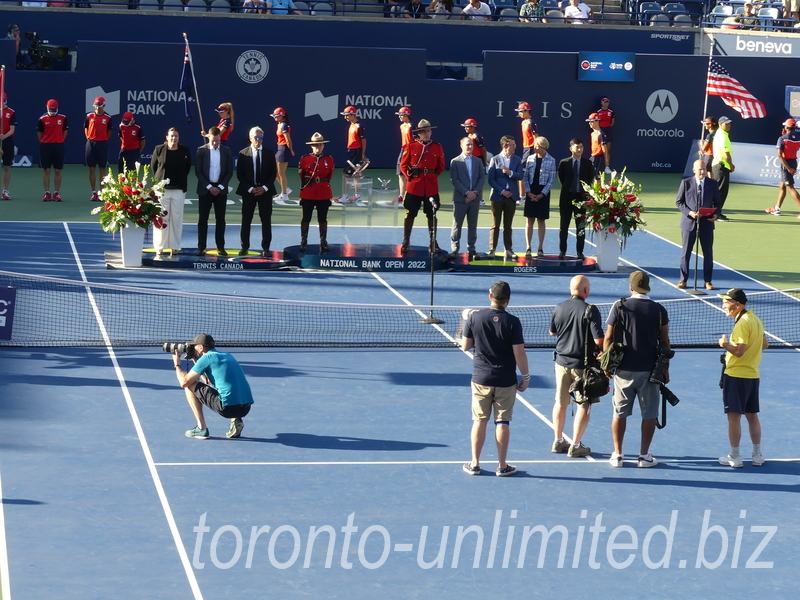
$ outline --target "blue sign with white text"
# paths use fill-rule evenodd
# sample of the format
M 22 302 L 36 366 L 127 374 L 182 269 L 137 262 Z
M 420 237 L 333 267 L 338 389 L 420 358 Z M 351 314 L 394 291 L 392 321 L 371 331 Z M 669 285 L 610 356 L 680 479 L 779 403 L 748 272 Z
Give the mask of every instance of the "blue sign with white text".
M 583 51 L 579 53 L 577 80 L 582 81 L 632 82 L 635 80 L 635 54 L 626 52 L 587 52 Z

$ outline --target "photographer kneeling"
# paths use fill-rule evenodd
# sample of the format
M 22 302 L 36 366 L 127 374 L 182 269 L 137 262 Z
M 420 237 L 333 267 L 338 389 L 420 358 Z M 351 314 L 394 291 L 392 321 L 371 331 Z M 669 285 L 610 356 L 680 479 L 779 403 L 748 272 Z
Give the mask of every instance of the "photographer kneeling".
M 216 351 L 214 339 L 209 334 L 200 334 L 192 341 L 185 344 L 164 343 L 164 350 L 172 353 L 178 382 L 185 391 L 187 400 L 196 418 L 197 426 L 184 433 L 188 437 L 208 440 L 209 434 L 203 413 L 204 405 L 223 417 L 231 419 L 230 428 L 226 435 L 229 438 L 239 438 L 244 426 L 242 418 L 248 414 L 253 403 L 251 389 L 239 364 L 230 353 Z M 185 350 L 187 360 L 192 360 L 196 363 L 188 373 L 184 373 L 180 366 L 180 354 Z

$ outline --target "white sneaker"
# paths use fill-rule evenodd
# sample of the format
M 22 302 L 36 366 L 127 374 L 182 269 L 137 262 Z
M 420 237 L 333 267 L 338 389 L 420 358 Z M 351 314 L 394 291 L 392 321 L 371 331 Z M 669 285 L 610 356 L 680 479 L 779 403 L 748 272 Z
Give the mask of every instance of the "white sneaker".
M 761 452 L 753 452 L 752 459 L 752 465 L 755 466 L 763 466 L 765 462 L 765 460 Z
M 610 456 L 609 462 L 612 467 L 623 467 L 623 460 L 624 456 L 621 454 L 612 453 L 611 458 Z
M 342 197 L 337 199 L 333 199 L 332 201 L 332 205 L 341 207 L 343 204 L 342 205 L 343 198 L 344 198 L 346 202 L 346 197 L 344 196 Z
M 283 192 L 283 194 L 288 200 L 289 195 L 292 194 L 292 189 L 287 187 Z
M 766 211 L 766 212 L 773 215 L 778 216 L 782 215 L 781 214 L 781 209 L 778 207 L 772 207 L 764 210 Z
M 741 456 L 733 457 L 730 454 L 719 458 L 719 462 L 721 465 L 728 466 L 735 468 L 741 468 L 744 466 Z
M 639 455 L 638 460 L 638 467 L 642 468 L 655 467 L 658 463 L 657 458 L 653 457 L 651 453 L 646 454 L 648 455 Z

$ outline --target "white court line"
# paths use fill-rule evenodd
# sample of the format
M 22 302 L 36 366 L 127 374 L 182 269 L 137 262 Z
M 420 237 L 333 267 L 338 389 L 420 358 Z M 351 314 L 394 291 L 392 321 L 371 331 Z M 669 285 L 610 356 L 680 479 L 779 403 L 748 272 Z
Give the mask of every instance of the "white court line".
M 0 477 L 0 592 L 4 600 L 11 600 L 10 582 L 9 575 L 9 567 L 7 546 L 3 500 L 2 481 Z
M 463 464 L 463 460 L 455 461 L 311 461 L 263 462 L 256 461 L 252 462 L 176 462 L 154 463 L 158 466 L 190 467 L 197 466 L 203 467 L 216 466 L 376 466 L 450 465 Z M 515 460 L 514 464 L 590 464 L 603 465 L 606 461 L 583 461 L 572 459 L 550 459 L 546 460 Z M 704 463 L 718 464 L 718 459 L 659 459 L 659 464 Z M 800 458 L 770 458 L 765 462 L 800 462 Z M 636 462 L 638 458 L 631 455 L 625 462 Z M 498 461 L 484 461 L 491 465 Z
M 102 335 L 133 422 L 134 427 L 152 478 L 182 564 L 191 588 L 195 600 L 202 600 L 203 597 L 187 554 L 157 470 L 142 427 L 128 388 L 94 297 L 91 288 L 87 288 L 87 295 Z M 82 280 L 88 283 L 85 273 L 67 223 L 63 224 L 78 267 Z
M 553 423 L 517 392 L 516 398 L 540 419 L 552 429 L 554 429 Z M 376 273 L 373 272 L 372 275 L 385 286 L 403 302 L 410 306 L 413 304 L 403 296 Z M 443 336 L 456 345 L 456 341 L 445 331 L 437 325 L 433 325 Z M 462 350 L 465 355 L 472 360 L 474 360 L 473 354 Z M 565 434 L 563 436 L 571 445 L 573 440 Z M 421 310 L 415 311 L 423 317 L 427 316 Z M 594 462 L 594 458 L 590 456 L 586 456 L 587 461 Z

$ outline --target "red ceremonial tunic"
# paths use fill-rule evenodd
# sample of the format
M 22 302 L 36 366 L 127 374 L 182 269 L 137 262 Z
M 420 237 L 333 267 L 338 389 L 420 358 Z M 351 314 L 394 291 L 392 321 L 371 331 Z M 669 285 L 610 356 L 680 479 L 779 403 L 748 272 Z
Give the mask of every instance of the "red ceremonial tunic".
M 302 156 L 298 164 L 299 176 L 301 181 L 300 198 L 307 200 L 332 200 L 333 194 L 330 182 L 334 172 L 334 161 L 332 157 L 324 154 L 318 157 L 313 154 Z
M 408 179 L 407 192 L 417 196 L 428 197 L 439 193 L 438 177 L 445 169 L 444 151 L 442 145 L 433 141 L 425 144 L 419 141 L 415 141 L 404 148 L 401 160 L 401 169 Z M 411 167 L 418 167 L 419 175 L 411 176 Z

